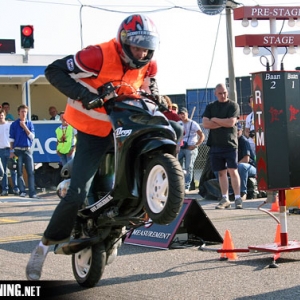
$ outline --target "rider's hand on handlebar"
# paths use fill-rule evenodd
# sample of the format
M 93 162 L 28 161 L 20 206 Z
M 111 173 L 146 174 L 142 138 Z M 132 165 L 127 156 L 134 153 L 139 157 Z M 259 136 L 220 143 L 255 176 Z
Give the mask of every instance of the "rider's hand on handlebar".
M 161 95 L 160 97 L 159 92 L 156 80 L 155 78 L 150 78 L 150 82 L 149 89 L 151 91 L 151 95 L 152 97 L 158 104 L 161 103 Z
M 88 91 L 84 93 L 80 100 L 81 101 L 84 108 L 88 110 L 96 108 L 102 107 L 104 102 L 103 101 L 99 96 L 99 95 L 92 93 Z

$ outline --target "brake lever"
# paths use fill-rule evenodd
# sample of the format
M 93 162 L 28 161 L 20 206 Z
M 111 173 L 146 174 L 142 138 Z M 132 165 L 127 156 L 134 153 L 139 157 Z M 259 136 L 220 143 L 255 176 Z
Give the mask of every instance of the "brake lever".
M 115 88 L 111 82 L 110 82 L 103 85 L 97 89 L 100 98 L 101 98 L 105 100 L 109 100 L 110 99 L 118 96 L 116 92 L 115 91 L 118 87 L 116 86 Z

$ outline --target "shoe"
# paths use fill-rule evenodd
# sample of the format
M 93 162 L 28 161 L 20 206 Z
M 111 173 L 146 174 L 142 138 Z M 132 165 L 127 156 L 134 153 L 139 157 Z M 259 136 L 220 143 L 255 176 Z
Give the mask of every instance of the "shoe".
M 241 197 L 240 197 L 236 199 L 235 200 L 235 208 L 238 209 L 242 209 L 243 208 L 242 205 L 242 201 L 243 201 Z
M 26 267 L 26 276 L 28 280 L 35 281 L 40 279 L 42 271 L 42 267 L 44 262 L 47 255 L 47 252 L 45 255 L 42 247 L 38 245 L 33 251 Z
M 205 198 L 199 194 L 199 196 L 197 198 L 198 202 L 199 201 L 205 200 Z
M 40 199 L 36 194 L 32 196 L 29 198 Z
M 243 201 L 247 199 L 247 193 L 241 192 L 240 196 L 242 197 L 240 197 Z
M 218 205 L 214 208 L 217 209 L 226 209 L 231 207 L 231 205 L 230 201 L 225 198 L 222 198 Z
M 8 196 L 8 191 L 3 191 L 1 194 L 1 196 Z
M 19 196 L 20 192 L 19 190 L 15 190 L 14 189 L 13 194 Z
M 26 197 L 28 195 L 24 192 L 21 192 L 19 196 L 22 197 Z

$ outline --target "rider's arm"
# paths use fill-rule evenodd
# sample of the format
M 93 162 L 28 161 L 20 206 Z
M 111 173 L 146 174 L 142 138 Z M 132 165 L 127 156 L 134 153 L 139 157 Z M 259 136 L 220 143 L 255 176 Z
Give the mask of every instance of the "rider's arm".
M 151 92 L 149 88 L 150 82 L 150 78 L 155 78 L 155 77 L 157 73 L 157 64 L 155 60 L 151 60 L 149 64 L 149 66 L 146 75 L 144 79 L 144 81 L 140 89 L 146 92 L 146 93 L 151 94 Z
M 48 81 L 66 96 L 76 100 L 76 99 L 80 99 L 83 94 L 87 92 L 87 88 L 86 88 L 75 80 L 77 78 L 97 77 L 102 68 L 103 60 L 103 56 L 101 48 L 98 46 L 90 46 L 78 52 L 75 56 L 71 55 L 65 57 L 57 60 L 50 64 L 45 70 L 45 75 Z

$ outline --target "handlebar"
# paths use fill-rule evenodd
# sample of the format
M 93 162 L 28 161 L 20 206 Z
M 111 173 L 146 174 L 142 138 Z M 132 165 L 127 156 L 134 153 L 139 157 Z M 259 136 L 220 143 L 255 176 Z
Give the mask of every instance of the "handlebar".
M 101 107 L 103 106 L 104 100 L 108 100 L 113 98 L 118 97 L 118 95 L 115 91 L 125 84 L 119 84 L 121 85 L 114 86 L 112 82 L 108 82 L 97 89 L 99 96 L 99 98 L 95 99 L 90 102 L 89 103 L 89 107 L 90 109 L 94 108 Z M 140 95 L 146 97 L 151 100 L 155 102 L 158 106 L 160 111 L 165 111 L 169 109 L 164 105 L 165 104 L 157 100 L 157 96 L 152 95 L 145 92 L 139 91 Z
M 115 90 L 119 87 L 114 87 L 112 83 L 107 83 L 97 89 L 99 96 L 99 97 L 89 102 L 87 108 L 90 109 L 98 108 L 103 106 L 104 102 L 103 98 L 104 99 L 108 99 L 107 100 L 112 98 L 118 96 L 115 92 Z

